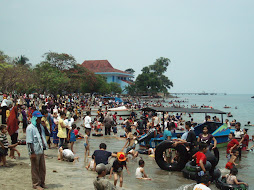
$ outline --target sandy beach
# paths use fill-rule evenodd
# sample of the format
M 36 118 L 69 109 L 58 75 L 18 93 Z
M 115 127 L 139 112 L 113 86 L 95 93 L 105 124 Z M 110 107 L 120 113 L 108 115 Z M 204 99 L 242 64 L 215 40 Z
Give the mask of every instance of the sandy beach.
M 96 173 L 86 170 L 85 168 L 84 157 L 80 158 L 79 163 L 71 163 L 64 161 L 57 161 L 57 149 L 46 149 L 45 154 L 47 155 L 46 162 L 46 171 L 47 169 L 46 178 L 46 184 L 49 189 L 75 189 L 79 190 L 84 189 L 93 189 L 93 185 L 92 181 L 96 178 Z M 10 167 L 0 167 L 1 174 L 0 183 L 0 190 L 28 190 L 33 189 L 31 180 L 30 161 L 26 145 L 20 145 L 16 148 L 21 152 L 21 157 L 16 159 L 11 160 L 10 158 L 7 158 L 7 162 Z M 21 128 L 19 134 L 19 139 L 25 139 L 25 135 L 21 132 Z M 80 164 L 82 165 L 80 168 Z

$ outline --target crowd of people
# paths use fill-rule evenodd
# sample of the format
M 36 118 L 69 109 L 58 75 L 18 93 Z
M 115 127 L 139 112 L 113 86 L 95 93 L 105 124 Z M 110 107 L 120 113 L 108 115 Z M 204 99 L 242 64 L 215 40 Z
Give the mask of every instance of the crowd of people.
M 45 182 L 46 168 L 44 151 L 49 148 L 54 148 L 58 149 L 57 154 L 60 161 L 66 160 L 70 162 L 78 161 L 79 157 L 75 156 L 74 147 L 75 142 L 79 139 L 83 139 L 85 148 L 84 155 L 85 158 L 90 158 L 90 138 L 92 131 L 95 136 L 102 135 L 102 130 L 104 130 L 106 135 L 117 134 L 117 125 L 119 124 L 124 128 L 125 134 L 126 142 L 122 149 L 118 152 L 108 152 L 106 143 L 101 143 L 98 150 L 94 150 L 90 163 L 85 167 L 89 170 L 98 172 L 98 175 L 94 182 L 94 188 L 98 190 L 107 189 L 115 189 L 119 178 L 121 188 L 123 185 L 123 170 L 125 167 L 128 174 L 129 172 L 127 165 L 128 155 L 137 158 L 139 153 L 136 149 L 136 145 L 135 141 L 141 136 L 147 133 L 151 128 L 155 128 L 157 132 L 155 138 L 163 138 L 163 140 L 174 140 L 174 146 L 180 144 L 184 144 L 189 152 L 197 148 L 200 150 L 192 156 L 196 161 L 197 166 L 201 167 L 199 184 L 193 188 L 208 189 L 209 183 L 204 165 L 206 164 L 206 158 L 205 153 L 213 141 L 212 149 L 217 147 L 217 140 L 208 132 L 208 127 L 204 125 L 203 132 L 196 138 L 193 128 L 197 123 L 192 120 L 188 121 L 184 121 L 182 117 L 182 113 L 174 115 L 166 113 L 163 121 L 157 113 L 149 112 L 142 112 L 140 118 L 133 110 L 130 116 L 124 119 L 116 113 L 107 112 L 108 108 L 120 106 L 122 103 L 115 101 L 105 101 L 101 97 L 91 96 L 69 95 L 64 96 L 56 95 L 31 94 L 27 95 L 25 94 L 21 96 L 4 96 L 1 106 L 2 124 L 0 127 L 0 160 L 2 166 L 7 166 L 6 157 L 10 149 L 9 157 L 12 159 L 16 158 L 15 153 L 19 156 L 18 145 L 23 142 L 18 141 L 19 126 L 22 125 L 23 133 L 26 134 L 26 142 L 30 159 L 31 165 L 32 184 L 34 189 L 46 189 Z M 241 124 L 235 121 L 230 122 L 226 119 L 226 123 L 229 128 L 235 127 L 235 132 L 228 135 L 230 140 L 227 146 L 227 157 L 228 161 L 225 167 L 230 170 L 229 174 L 225 176 L 228 184 L 241 184 L 235 176 L 237 173 L 237 166 L 236 159 L 241 160 L 241 152 L 248 150 L 254 147 L 248 147 L 249 142 L 248 129 L 241 129 Z M 144 167 L 146 162 L 142 159 L 139 159 L 135 175 L 137 179 L 151 180 L 146 173 Z M 177 161 L 178 154 L 173 159 L 169 148 L 165 154 L 165 161 L 170 162 Z M 142 103 L 129 103 L 127 106 L 133 109 L 142 107 Z M 205 122 L 209 122 L 213 121 L 220 122 L 218 118 L 214 117 L 206 116 Z M 172 139 L 172 134 L 177 131 L 183 131 L 182 135 L 175 139 Z M 104 176 L 108 174 L 110 179 L 113 174 L 114 180 L 114 186 Z M 93 120 L 91 114 L 92 108 L 97 108 L 97 113 Z M 155 149 L 148 146 L 148 154 L 154 155 Z M 8 143 L 7 133 L 10 135 L 11 143 Z M 80 130 L 83 126 L 85 133 L 81 135 Z M 108 163 L 111 157 L 115 159 L 112 163 Z M 81 121 L 82 125 L 78 125 L 77 121 Z M 105 107 L 105 111 L 102 111 L 102 107 Z M 143 106 L 148 104 L 145 101 Z

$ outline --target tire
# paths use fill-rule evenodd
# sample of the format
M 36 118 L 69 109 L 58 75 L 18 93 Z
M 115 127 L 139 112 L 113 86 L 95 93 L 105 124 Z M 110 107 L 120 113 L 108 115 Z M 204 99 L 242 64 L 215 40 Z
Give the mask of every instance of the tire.
M 185 167 L 182 171 L 184 178 L 195 180 L 197 180 L 198 176 L 197 172 L 188 171 Z
M 162 170 L 173 171 L 180 171 L 184 168 L 186 163 L 188 162 L 189 156 L 189 155 L 184 145 L 178 145 L 175 147 L 173 147 L 173 142 L 171 141 L 167 141 L 167 140 L 162 142 L 156 147 L 155 156 L 155 160 L 158 165 Z M 175 162 L 171 164 L 164 161 L 163 154 L 164 151 L 169 148 L 173 148 L 178 151 L 179 155 L 179 162 L 177 163 Z
M 207 151 L 205 155 L 206 155 L 207 159 L 207 162 L 208 160 L 211 164 L 213 169 L 216 167 L 219 161 L 219 151 L 217 147 L 216 148 L 212 150 L 212 147 L 214 146 L 210 146 L 208 151 Z
M 248 186 L 243 185 L 245 184 L 237 185 L 230 185 L 226 183 L 226 178 L 219 178 L 216 182 L 216 187 L 221 190 L 248 190 Z M 241 182 L 243 181 L 239 180 L 237 180 Z
M 212 179 L 216 181 L 217 180 L 221 177 L 221 171 L 219 169 L 215 169 L 212 173 L 211 171 L 210 174 L 212 177 Z
M 201 167 L 195 165 L 197 164 L 192 162 L 194 161 L 190 161 L 186 163 L 185 168 L 187 171 L 192 172 L 197 172 L 201 171 Z M 211 163 L 208 161 L 207 161 L 205 165 L 205 167 L 206 171 L 210 171 L 212 167 Z

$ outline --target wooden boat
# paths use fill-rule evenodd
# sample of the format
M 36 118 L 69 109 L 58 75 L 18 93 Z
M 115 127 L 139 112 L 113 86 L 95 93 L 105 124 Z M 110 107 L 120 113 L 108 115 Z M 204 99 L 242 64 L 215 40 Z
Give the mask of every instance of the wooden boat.
M 221 123 L 217 122 L 205 122 L 194 127 L 194 131 L 197 137 L 200 133 L 204 132 L 203 131 L 203 127 L 206 126 L 208 127 L 208 133 L 212 134 L 216 139 L 217 141 L 217 146 L 219 147 L 223 147 L 227 145 L 228 141 L 228 137 L 229 133 L 235 131 L 233 130 L 228 128 L 226 124 Z M 217 114 L 221 114 L 222 119 L 221 120 L 223 123 L 223 115 L 227 113 L 216 109 L 204 109 L 184 108 L 178 108 L 168 107 L 170 108 L 162 107 L 149 107 L 141 109 L 144 111 L 148 111 L 163 112 L 163 121 L 165 112 L 169 112 L 188 113 L 203 113 L 208 114 L 206 113 Z M 154 147 L 165 139 L 161 138 L 152 138 L 149 142 L 150 146 Z M 178 133 L 182 135 L 185 132 L 179 131 L 180 132 L 176 131 L 178 132 L 172 134 L 172 139 L 176 138 Z M 144 146 L 144 143 L 139 145 Z

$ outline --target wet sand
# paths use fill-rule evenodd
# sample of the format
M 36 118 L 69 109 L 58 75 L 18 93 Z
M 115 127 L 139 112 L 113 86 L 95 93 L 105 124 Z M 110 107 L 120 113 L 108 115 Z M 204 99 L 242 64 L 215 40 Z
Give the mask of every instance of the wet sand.
M 91 190 L 93 189 L 93 180 L 97 177 L 95 172 L 86 170 L 85 166 L 89 164 L 90 158 L 88 158 L 84 163 L 84 140 L 80 139 L 75 142 L 74 147 L 75 155 L 80 157 L 79 162 L 72 163 L 64 161 L 57 161 L 57 149 L 51 149 L 44 151 L 47 156 L 46 161 L 46 167 L 47 171 L 46 178 L 46 184 L 49 189 L 57 190 L 58 189 L 65 190 L 69 189 L 82 190 L 86 189 Z M 152 181 L 139 180 L 135 179 L 135 171 L 138 166 L 137 159 L 131 160 L 127 164 L 131 174 L 129 176 L 124 168 L 124 178 L 123 189 L 147 189 L 145 190 L 159 189 L 182 190 L 180 189 L 191 190 L 195 184 L 195 181 L 184 179 L 181 172 L 170 172 L 161 170 L 158 166 L 153 158 L 147 155 L 139 155 L 146 161 L 145 169 L 146 173 L 152 178 Z M 27 147 L 23 145 L 20 145 L 16 148 L 21 152 L 21 157 L 15 160 L 7 158 L 7 162 L 10 166 L 6 168 L 0 166 L 0 171 L 1 175 L 0 180 L 0 190 L 32 190 L 32 184 L 30 170 L 30 161 L 28 154 Z M 125 143 L 125 139 L 112 136 L 108 137 L 91 137 L 90 142 L 90 156 L 96 150 L 98 149 L 100 143 L 103 142 L 107 144 L 107 150 L 112 152 L 121 150 Z M 238 175 L 239 179 L 246 179 L 246 182 L 251 183 L 251 179 L 254 174 L 253 172 L 247 172 L 253 170 L 253 165 L 246 164 L 252 162 L 252 154 L 243 153 L 243 160 L 238 168 L 240 173 Z M 229 172 L 224 169 L 226 162 L 225 153 L 225 149 L 220 149 L 220 160 L 218 167 L 224 174 Z M 26 139 L 21 129 L 20 128 L 19 139 Z M 117 136 L 124 133 L 120 126 L 117 126 L 119 130 Z M 213 183 L 210 187 L 212 189 L 217 189 Z M 80 132 L 84 134 L 84 130 L 82 128 Z M 109 180 L 113 183 L 113 177 Z M 119 180 L 117 185 L 119 187 Z

